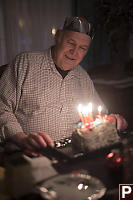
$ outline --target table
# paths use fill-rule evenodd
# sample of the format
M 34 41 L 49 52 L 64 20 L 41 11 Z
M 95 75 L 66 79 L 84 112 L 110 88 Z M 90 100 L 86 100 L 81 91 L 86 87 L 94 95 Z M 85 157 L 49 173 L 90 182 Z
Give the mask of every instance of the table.
M 133 169 L 133 135 L 129 133 L 127 138 L 127 134 L 122 135 L 122 143 L 103 149 L 94 152 L 90 152 L 85 155 L 73 151 L 71 144 L 66 145 L 66 147 L 62 148 L 57 148 L 53 150 L 49 149 L 41 151 L 42 154 L 52 159 L 56 157 L 58 161 L 56 164 L 53 164 L 54 168 L 58 171 L 59 174 L 71 173 L 69 172 L 76 171 L 85 170 L 89 174 L 92 176 L 96 177 L 102 181 L 106 187 L 107 189 L 107 193 L 100 199 L 103 200 L 118 200 L 119 196 L 119 184 L 122 183 L 126 184 L 129 183 L 133 183 L 133 177 L 132 173 Z M 31 194 L 19 200 L 21 200 L 25 199 L 26 200 L 32 200 L 36 199 L 41 200 L 41 197 L 35 194 Z M 112 158 L 110 153 L 114 153 L 114 155 Z M 4 157 L 2 152 L 1 154 L 1 158 Z

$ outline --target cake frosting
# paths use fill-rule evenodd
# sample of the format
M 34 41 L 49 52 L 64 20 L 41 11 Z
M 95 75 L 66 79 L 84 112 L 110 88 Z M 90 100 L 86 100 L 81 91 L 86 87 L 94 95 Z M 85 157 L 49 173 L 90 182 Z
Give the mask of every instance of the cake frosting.
M 108 147 L 108 146 L 116 144 L 120 142 L 120 138 L 115 127 L 114 126 L 110 121 L 106 120 L 105 120 L 100 123 L 91 127 L 84 127 L 76 128 L 72 135 L 72 145 L 78 149 L 84 152 L 90 151 L 94 151 L 103 148 Z

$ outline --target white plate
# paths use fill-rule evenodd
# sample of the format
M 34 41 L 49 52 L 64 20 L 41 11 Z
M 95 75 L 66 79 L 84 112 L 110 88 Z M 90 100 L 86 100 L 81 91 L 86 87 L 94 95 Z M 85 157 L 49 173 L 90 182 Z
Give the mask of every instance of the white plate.
M 78 173 L 79 174 L 70 173 L 72 174 L 59 175 L 45 181 L 39 188 L 41 196 L 46 199 L 55 200 L 97 200 L 103 196 L 105 194 L 106 190 L 106 189 L 101 181 L 98 179 L 89 175 Z

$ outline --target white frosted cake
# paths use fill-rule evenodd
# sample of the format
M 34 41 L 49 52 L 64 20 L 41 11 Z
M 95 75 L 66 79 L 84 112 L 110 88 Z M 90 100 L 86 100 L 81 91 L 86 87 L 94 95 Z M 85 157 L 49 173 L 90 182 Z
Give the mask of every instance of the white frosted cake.
M 93 151 L 116 144 L 120 142 L 120 138 L 115 127 L 114 127 L 112 123 L 106 120 L 102 121 L 104 122 L 97 124 L 99 125 L 95 125 L 90 128 L 76 128 L 72 135 L 72 145 L 77 148 L 77 149 L 82 151 L 85 152 L 89 151 Z

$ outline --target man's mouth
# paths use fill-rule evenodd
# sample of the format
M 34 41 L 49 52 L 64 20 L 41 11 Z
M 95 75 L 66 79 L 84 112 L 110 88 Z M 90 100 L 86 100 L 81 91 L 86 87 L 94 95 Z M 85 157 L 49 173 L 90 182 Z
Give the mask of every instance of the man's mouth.
M 73 61 L 77 59 L 76 58 L 72 58 L 66 55 L 65 56 L 66 58 Z

